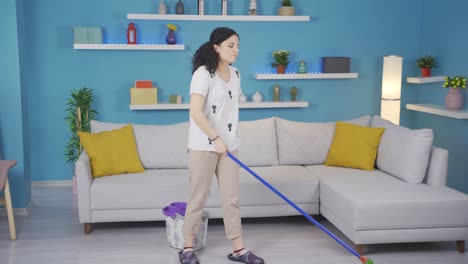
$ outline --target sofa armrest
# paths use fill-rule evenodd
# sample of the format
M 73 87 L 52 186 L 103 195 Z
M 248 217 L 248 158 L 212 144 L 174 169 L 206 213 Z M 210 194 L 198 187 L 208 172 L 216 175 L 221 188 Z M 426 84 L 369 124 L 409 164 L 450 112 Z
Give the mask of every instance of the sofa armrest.
M 80 223 L 91 223 L 91 204 L 90 200 L 91 190 L 91 184 L 93 180 L 92 176 L 91 167 L 90 161 L 88 156 L 84 150 L 78 159 L 75 164 L 75 174 L 77 181 L 78 208 L 78 210 Z
M 448 161 L 448 150 L 444 149 L 438 147 L 432 146 L 430 154 L 428 167 L 425 178 L 424 182 L 431 186 L 445 186 L 447 181 Z

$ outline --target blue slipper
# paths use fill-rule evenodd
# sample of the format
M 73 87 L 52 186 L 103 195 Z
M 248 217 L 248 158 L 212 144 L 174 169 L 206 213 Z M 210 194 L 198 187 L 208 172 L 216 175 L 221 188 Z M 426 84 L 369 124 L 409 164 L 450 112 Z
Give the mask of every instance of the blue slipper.
M 227 255 L 228 259 L 233 261 L 240 262 L 248 264 L 264 264 L 265 262 L 263 259 L 257 256 L 253 253 L 251 251 L 247 251 L 247 252 L 239 256 L 235 256 L 231 253 Z

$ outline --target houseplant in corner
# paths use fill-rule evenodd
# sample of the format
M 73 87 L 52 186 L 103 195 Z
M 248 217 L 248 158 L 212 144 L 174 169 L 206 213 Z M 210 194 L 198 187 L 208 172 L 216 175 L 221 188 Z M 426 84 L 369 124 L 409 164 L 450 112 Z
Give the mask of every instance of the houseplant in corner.
M 275 60 L 275 62 L 271 64 L 274 67 L 276 67 L 277 73 L 280 74 L 284 74 L 287 67 L 289 63 L 289 58 L 290 52 L 286 50 L 277 50 L 273 52 L 272 55 Z
M 91 106 L 94 100 L 93 90 L 89 88 L 84 87 L 80 89 L 75 89 L 71 91 L 70 97 L 67 101 L 66 106 L 67 106 L 66 113 L 65 122 L 68 126 L 69 130 L 71 133 L 70 138 L 65 148 L 65 158 L 68 163 L 75 163 L 83 149 L 79 139 L 78 132 L 81 131 L 90 132 L 90 120 L 94 119 L 95 115 L 98 114 Z M 73 188 L 75 194 L 76 192 L 76 178 L 73 174 Z
M 292 5 L 292 0 L 280 0 L 281 2 L 281 6 L 278 10 L 278 15 L 283 16 L 294 16 L 295 14 L 295 9 Z
M 431 77 L 431 69 L 435 67 L 436 67 L 435 62 L 435 58 L 432 56 L 422 56 L 417 59 L 416 63 L 419 68 L 421 68 L 422 77 Z
M 449 91 L 446 96 L 445 101 L 446 108 L 450 110 L 459 110 L 463 108 L 464 102 L 464 98 L 463 94 L 460 89 L 466 89 L 466 78 L 462 76 L 458 76 L 450 77 L 446 76 L 448 77 L 445 77 L 445 81 L 443 87 L 448 88 L 449 88 Z

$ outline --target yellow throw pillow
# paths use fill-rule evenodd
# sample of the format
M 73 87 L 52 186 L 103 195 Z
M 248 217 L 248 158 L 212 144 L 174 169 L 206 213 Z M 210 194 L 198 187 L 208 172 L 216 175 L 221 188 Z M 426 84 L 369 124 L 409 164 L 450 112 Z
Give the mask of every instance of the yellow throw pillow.
M 97 133 L 79 132 L 79 138 L 91 161 L 92 172 L 93 178 L 117 174 L 141 172 L 144 170 L 139 157 L 136 144 L 132 126 L 131 125 L 127 125 L 119 129 Z
M 345 167 L 368 170 L 374 170 L 374 165 L 376 158 L 378 148 L 380 141 L 385 129 L 383 128 L 373 128 L 360 126 L 342 122 L 337 122 L 334 137 L 324 165 Z

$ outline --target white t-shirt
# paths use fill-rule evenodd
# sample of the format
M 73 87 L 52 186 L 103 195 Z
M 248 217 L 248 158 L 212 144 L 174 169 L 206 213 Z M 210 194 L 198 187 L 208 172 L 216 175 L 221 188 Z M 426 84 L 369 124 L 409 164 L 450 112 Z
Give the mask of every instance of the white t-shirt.
M 217 74 L 211 75 L 205 66 L 200 66 L 193 74 L 190 87 L 190 94 L 196 93 L 205 97 L 205 102 L 203 108 L 203 112 L 209 123 L 226 145 L 229 152 L 238 148 L 240 144 L 239 137 L 237 133 L 239 110 L 239 99 L 241 92 L 240 84 L 241 80 L 239 71 L 234 67 L 230 66 L 230 79 L 226 84 Z M 211 151 L 215 151 L 214 143 L 209 138 L 198 126 L 190 116 L 190 122 L 188 144 L 188 149 Z

